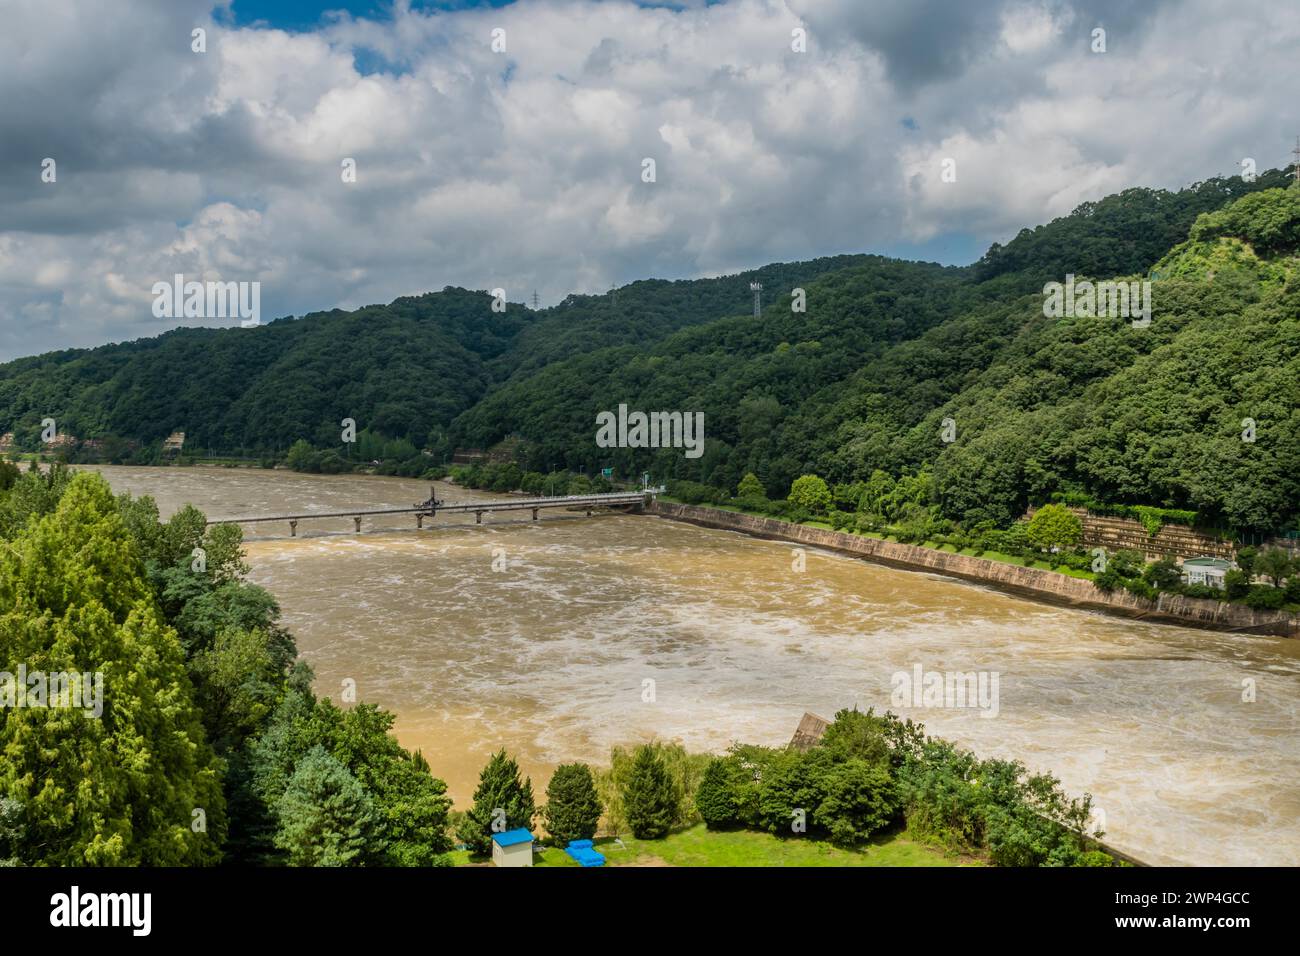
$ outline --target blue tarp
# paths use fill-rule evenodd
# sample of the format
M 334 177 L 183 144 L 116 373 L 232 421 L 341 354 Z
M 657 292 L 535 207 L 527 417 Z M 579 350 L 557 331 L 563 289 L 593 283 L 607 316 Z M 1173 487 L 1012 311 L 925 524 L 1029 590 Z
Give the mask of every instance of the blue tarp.
M 565 852 L 583 867 L 604 866 L 606 857 L 592 848 L 592 840 L 577 840 L 570 843 Z

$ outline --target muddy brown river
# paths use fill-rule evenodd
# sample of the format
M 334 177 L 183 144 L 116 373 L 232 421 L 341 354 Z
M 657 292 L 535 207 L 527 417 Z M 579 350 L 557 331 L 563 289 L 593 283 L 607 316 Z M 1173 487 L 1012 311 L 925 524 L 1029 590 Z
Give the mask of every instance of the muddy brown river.
M 1012 757 L 1058 776 L 1072 793 L 1091 792 L 1104 819 L 1107 842 L 1153 863 L 1300 864 L 1300 642 L 1151 624 L 1043 605 L 967 583 L 809 550 L 799 572 L 793 546 L 641 516 L 546 517 L 534 524 L 525 513 L 439 517 L 419 532 L 408 515 L 367 521 L 357 536 L 349 519 L 303 522 L 295 539 L 282 524 L 245 526 L 253 580 L 274 592 L 304 656 L 316 670 L 318 693 L 338 699 L 345 681 L 355 681 L 359 698 L 393 710 L 401 743 L 421 750 L 463 807 L 489 752 L 503 745 L 516 755 L 539 793 L 557 762 L 604 762 L 612 744 L 675 738 L 693 750 L 722 751 L 733 741 L 784 745 L 805 710 L 830 717 L 843 706 L 891 708 L 986 756 Z M 153 495 L 165 515 L 189 501 L 214 517 L 408 506 L 428 495 L 428 483 L 398 479 L 209 468 L 164 469 L 101 468 L 116 490 Z M 994 706 L 948 706 L 907 690 L 907 707 L 890 698 L 919 668 L 921 676 L 982 672 Z M 439 485 L 439 496 L 451 501 L 493 498 L 485 493 Z

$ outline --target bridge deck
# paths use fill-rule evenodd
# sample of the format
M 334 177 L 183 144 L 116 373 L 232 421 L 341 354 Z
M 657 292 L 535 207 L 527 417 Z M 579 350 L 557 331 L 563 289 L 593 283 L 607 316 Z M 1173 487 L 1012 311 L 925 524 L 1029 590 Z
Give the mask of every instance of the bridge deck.
M 293 522 L 312 519 L 347 518 L 359 519 L 370 516 L 405 514 L 428 516 L 446 512 L 479 514 L 502 511 L 573 507 L 597 507 L 641 504 L 664 489 L 650 489 L 644 491 L 523 499 L 508 499 L 440 504 L 432 508 L 428 502 L 405 508 L 367 509 L 260 516 L 216 518 L 207 521 L 207 525 L 288 521 Z

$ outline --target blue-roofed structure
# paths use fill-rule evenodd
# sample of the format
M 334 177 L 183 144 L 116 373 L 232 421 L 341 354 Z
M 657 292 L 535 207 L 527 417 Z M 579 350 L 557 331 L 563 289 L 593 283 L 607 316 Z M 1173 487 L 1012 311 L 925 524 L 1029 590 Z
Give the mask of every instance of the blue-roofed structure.
M 512 846 L 520 843 L 533 841 L 534 837 L 530 830 L 523 828 L 518 828 L 513 830 L 497 833 L 493 835 L 493 841 L 504 847 Z
M 533 856 L 532 847 L 535 836 L 526 828 L 519 828 L 492 835 L 492 856 L 494 865 L 501 867 L 533 866 Z

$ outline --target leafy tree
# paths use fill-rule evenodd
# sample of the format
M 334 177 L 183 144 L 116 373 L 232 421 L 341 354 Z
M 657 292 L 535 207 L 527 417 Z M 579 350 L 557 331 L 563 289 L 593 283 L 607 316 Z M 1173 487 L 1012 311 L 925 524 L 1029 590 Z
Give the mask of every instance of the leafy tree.
M 803 475 L 795 480 L 792 484 L 788 499 L 792 504 L 817 514 L 823 514 L 830 507 L 832 499 L 830 491 L 826 483 L 821 477 L 814 475 Z
M 519 828 L 531 828 L 535 811 L 531 780 L 521 777 L 516 761 L 503 749 L 493 754 L 481 772 L 479 782 L 473 796 L 473 806 L 467 811 L 456 836 L 475 854 L 485 855 L 491 852 L 491 842 L 493 834 Z
M 1078 546 L 1082 535 L 1082 523 L 1079 517 L 1062 504 L 1047 504 L 1038 509 L 1029 523 L 1027 531 L 1030 542 L 1041 548 L 1048 549 L 1070 550 Z
M 24 862 L 54 865 L 192 865 L 218 862 L 225 826 L 225 804 L 220 785 L 220 764 L 207 743 L 176 634 L 163 621 L 146 580 L 143 565 L 106 482 L 97 474 L 82 472 L 68 481 L 52 512 L 36 517 L 0 554 L 0 670 L 16 673 L 20 663 L 46 671 L 97 675 L 101 715 L 87 714 L 88 707 L 6 708 L 0 711 L 0 796 L 17 801 L 22 811 Z M 192 829 L 195 809 L 202 810 L 205 827 Z
M 556 768 L 547 788 L 547 801 L 542 813 L 546 829 L 558 846 L 567 846 L 572 840 L 591 839 L 595 834 L 602 811 L 591 770 L 585 763 L 563 764 Z
M 658 839 L 666 835 L 677 820 L 680 799 L 668 770 L 655 748 L 643 744 L 635 752 L 632 765 L 623 793 L 624 810 L 631 833 L 639 839 Z
M 383 846 L 373 800 L 348 769 L 317 744 L 300 760 L 277 807 L 278 828 L 275 838 L 276 845 L 286 852 L 288 864 L 298 866 L 349 866 L 380 862 Z
M 1257 573 L 1268 577 L 1273 583 L 1275 587 L 1281 587 L 1283 579 L 1294 570 L 1295 563 L 1287 551 L 1280 548 L 1270 548 L 1259 553 L 1254 569 Z
M 1164 558 L 1149 565 L 1143 574 L 1143 579 L 1155 589 L 1169 591 L 1176 591 L 1181 584 L 1181 572 L 1176 562 L 1171 558 Z

